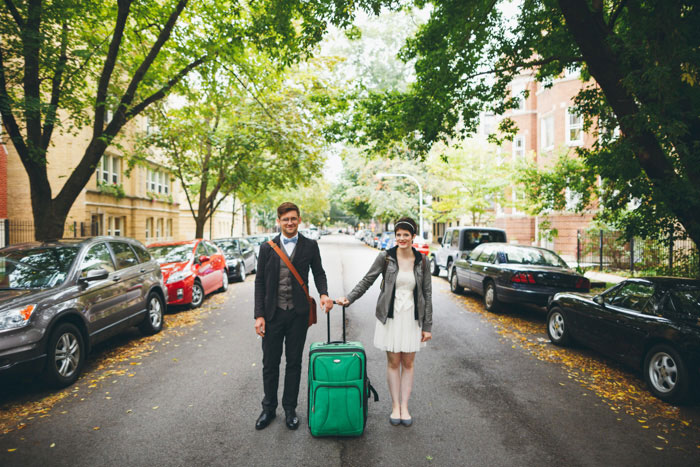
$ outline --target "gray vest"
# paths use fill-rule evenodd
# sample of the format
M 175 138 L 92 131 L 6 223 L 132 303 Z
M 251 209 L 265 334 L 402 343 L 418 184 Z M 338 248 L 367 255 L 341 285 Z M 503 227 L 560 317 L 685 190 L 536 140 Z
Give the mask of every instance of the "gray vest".
M 280 257 L 280 270 L 278 291 L 277 298 L 277 307 L 286 310 L 294 308 L 292 293 L 292 282 L 296 280 L 284 261 Z M 291 256 L 288 257 L 292 262 L 297 250 L 296 245 Z M 287 254 L 283 246 L 280 248 L 284 254 Z

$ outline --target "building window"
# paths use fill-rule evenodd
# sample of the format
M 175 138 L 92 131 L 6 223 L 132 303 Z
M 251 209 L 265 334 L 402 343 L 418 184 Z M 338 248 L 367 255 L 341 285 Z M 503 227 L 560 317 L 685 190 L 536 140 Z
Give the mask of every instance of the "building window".
M 160 239 L 162 237 L 163 231 L 163 220 L 162 218 L 158 218 L 156 222 L 156 238 Z
M 153 219 L 154 218 L 150 217 L 146 219 L 146 223 L 145 236 L 147 240 L 152 238 L 153 234 Z
M 168 195 L 170 193 L 169 180 L 169 175 L 163 171 L 149 169 L 148 171 L 146 188 L 148 193 L 149 192 Z
M 108 235 L 115 236 L 124 236 L 124 229 L 125 219 L 122 217 L 112 216 L 108 216 Z
M 578 205 L 582 201 L 582 196 L 581 194 L 571 190 L 568 186 L 565 189 L 565 210 L 571 212 L 575 212 Z
M 112 184 L 119 184 L 120 176 L 120 158 L 105 154 L 98 164 L 97 171 L 97 181 L 98 185 L 103 183 Z
M 541 126 L 541 149 L 546 150 L 553 149 L 554 145 L 554 119 L 553 115 L 542 118 L 540 122 Z
M 525 110 L 525 98 L 523 94 L 525 91 L 525 84 L 521 83 L 513 83 L 511 86 L 512 97 L 518 101 L 518 104 L 515 110 Z
M 568 108 L 566 112 L 566 143 L 569 145 L 579 145 L 583 144 L 583 119 L 581 115 L 575 113 L 572 109 Z
M 172 237 L 172 219 L 167 219 L 166 222 L 166 235 L 167 239 L 171 239 Z
M 516 135 L 513 141 L 513 162 L 518 163 L 524 161 L 525 157 L 525 135 Z

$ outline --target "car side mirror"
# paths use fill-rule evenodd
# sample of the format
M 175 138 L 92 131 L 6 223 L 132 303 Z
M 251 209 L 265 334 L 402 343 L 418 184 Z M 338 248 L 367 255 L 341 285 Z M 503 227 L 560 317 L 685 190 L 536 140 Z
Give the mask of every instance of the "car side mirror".
M 442 244 L 442 238 L 438 238 L 438 242 L 441 246 Z
M 200 255 L 198 259 L 199 263 L 201 264 L 210 260 L 210 257 L 206 255 Z
M 89 270 L 85 277 L 81 278 L 81 281 L 88 282 L 103 280 L 107 279 L 109 275 L 108 271 L 102 268 L 97 269 Z
M 593 297 L 593 301 L 597 304 L 601 306 L 605 306 L 605 304 L 604 297 L 601 295 L 595 295 L 597 296 Z

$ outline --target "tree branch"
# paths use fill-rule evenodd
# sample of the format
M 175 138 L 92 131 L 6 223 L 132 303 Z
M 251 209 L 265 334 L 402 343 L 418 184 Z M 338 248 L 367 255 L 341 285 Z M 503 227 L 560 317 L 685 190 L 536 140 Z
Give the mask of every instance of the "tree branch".
M 93 134 L 93 138 L 97 138 L 104 130 L 105 107 L 108 88 L 116 62 L 123 37 L 127 19 L 129 15 L 132 0 L 118 0 L 118 7 L 117 18 L 109 47 L 108 52 L 98 83 L 94 109 L 95 110 Z
M 171 88 L 175 85 L 191 71 L 206 61 L 210 57 L 204 55 L 186 66 L 180 71 L 160 89 L 129 110 L 125 116 L 126 122 L 141 112 L 151 104 L 163 98 Z
M 28 160 L 28 149 L 20 131 L 13 113 L 11 100 L 7 90 L 7 84 L 5 74 L 4 58 L 2 52 L 2 48 L 0 48 L 0 114 L 2 117 L 2 121 L 13 144 L 19 155 L 21 160 L 26 167 Z
M 256 94 L 252 91 L 250 91 L 248 87 L 242 80 L 235 71 L 225 64 L 224 63 L 224 68 L 230 72 L 234 77 L 243 87 L 260 106 L 263 110 L 268 116 L 268 117 L 274 121 L 278 121 L 269 111 L 265 105 L 261 102 Z
M 37 153 L 41 140 L 41 111 L 40 71 L 40 65 L 39 58 L 41 50 L 41 36 L 40 32 L 42 9 L 41 0 L 31 0 L 28 4 L 28 16 L 22 36 L 23 48 L 22 53 L 24 60 L 24 68 L 23 85 L 25 104 L 24 108 L 26 129 L 27 143 L 30 158 L 36 157 L 40 159 L 43 155 Z
M 10 11 L 10 12 L 13 18 L 21 31 L 24 27 L 24 21 L 16 7 L 12 1 L 13 0 L 3 0 Z
M 114 120 L 123 120 L 118 128 L 126 121 L 127 109 L 130 105 L 142 80 L 161 50 L 166 41 L 169 39 L 176 22 L 189 0 L 179 0 L 179 1 L 157 38 L 150 51 L 134 74 L 127 88 L 120 101 L 119 107 L 116 111 Z
M 52 80 L 52 87 L 50 103 L 45 118 L 44 127 L 42 131 L 42 139 L 41 146 L 43 150 L 47 150 L 51 140 L 53 130 L 55 126 L 56 116 L 59 103 L 62 80 L 67 61 L 68 23 L 64 21 L 62 27 L 60 48 L 60 52 L 54 76 Z

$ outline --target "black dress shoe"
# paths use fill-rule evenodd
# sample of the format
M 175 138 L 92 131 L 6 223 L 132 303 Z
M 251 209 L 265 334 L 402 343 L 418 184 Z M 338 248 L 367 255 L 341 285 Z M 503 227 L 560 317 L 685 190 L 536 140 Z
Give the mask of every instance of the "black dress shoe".
M 295 410 L 287 410 L 289 411 L 285 411 L 286 419 L 286 425 L 289 429 L 294 430 L 298 429 L 299 424 L 299 420 L 296 414 Z
M 262 414 L 258 418 L 255 425 L 256 430 L 261 430 L 267 427 L 272 421 L 276 417 L 276 413 L 263 410 Z

